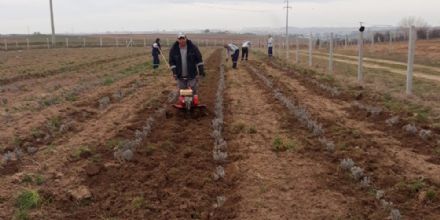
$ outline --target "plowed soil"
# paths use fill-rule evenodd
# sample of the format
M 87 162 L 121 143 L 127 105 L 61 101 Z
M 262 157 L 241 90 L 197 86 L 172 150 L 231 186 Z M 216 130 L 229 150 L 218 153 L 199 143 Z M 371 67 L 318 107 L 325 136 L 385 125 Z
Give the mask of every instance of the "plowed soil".
M 119 219 L 391 219 L 391 210 L 399 210 L 403 219 L 440 219 L 440 194 L 439 131 L 431 128 L 429 123 L 416 124 L 416 128 L 431 130 L 431 136 L 425 139 L 405 132 L 402 127 L 410 123 L 401 112 L 390 112 L 384 108 L 376 115 L 358 106 L 375 106 L 374 98 L 356 97 L 343 93 L 332 95 L 308 76 L 293 71 L 266 59 L 254 59 L 239 63 L 238 69 L 229 68 L 230 63 L 223 64 L 224 52 L 218 48 L 202 49 L 207 77 L 199 80 L 200 102 L 207 105 L 207 110 L 188 112 L 179 111 L 171 106 L 170 97 L 176 89 L 175 83 L 165 65 L 153 73 L 147 57 L 137 54 L 76 66 L 63 71 L 47 62 L 48 74 L 23 77 L 10 66 L 1 88 L 0 143 L 3 162 L 0 171 L 0 219 Z M 214 137 L 212 125 L 222 64 L 226 66 L 226 87 L 223 95 L 224 119 L 223 136 L 226 140 L 228 157 L 223 165 L 225 173 L 224 178 L 216 178 L 214 172 L 219 167 L 213 157 Z M 115 149 L 136 138 L 151 116 L 155 121 L 150 133 L 135 150 L 132 160 L 121 160 L 114 155 Z M 273 94 L 281 95 L 306 111 L 310 117 L 322 125 L 323 133 L 318 136 L 311 133 L 309 127 L 278 100 Z M 352 159 L 369 179 L 368 187 L 363 185 L 340 166 L 343 159 Z M 40 197 L 38 204 L 25 210 L 20 209 L 19 195 L 26 190 L 34 190 Z M 330 150 L 322 146 L 322 138 L 333 142 L 335 148 Z M 390 126 L 386 120 L 394 116 L 400 116 L 399 122 Z M 261 75 L 272 83 L 271 89 L 261 79 Z M 15 152 L 13 158 L 5 159 L 11 152 Z

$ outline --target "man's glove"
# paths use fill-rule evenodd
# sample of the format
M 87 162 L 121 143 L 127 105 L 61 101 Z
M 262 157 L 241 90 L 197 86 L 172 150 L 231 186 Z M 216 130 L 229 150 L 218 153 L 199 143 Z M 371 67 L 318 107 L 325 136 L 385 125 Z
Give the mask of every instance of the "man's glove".
M 197 68 L 199 68 L 199 74 L 202 78 L 206 76 L 205 75 L 204 67 L 205 66 L 201 65 Z

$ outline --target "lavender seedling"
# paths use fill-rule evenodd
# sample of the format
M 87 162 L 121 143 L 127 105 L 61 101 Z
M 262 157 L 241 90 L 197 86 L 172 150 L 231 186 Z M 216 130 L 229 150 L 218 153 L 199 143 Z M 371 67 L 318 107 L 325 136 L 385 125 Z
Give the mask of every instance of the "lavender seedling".
M 360 180 L 364 175 L 363 173 L 363 169 L 357 166 L 355 166 L 350 169 L 352 177 L 356 180 Z
M 394 220 L 399 220 L 401 219 L 401 215 L 399 210 L 397 209 L 392 209 L 390 215 L 391 215 L 391 219 Z
M 393 117 L 392 117 L 386 120 L 387 125 L 389 126 L 393 126 L 397 124 L 397 122 L 398 124 L 400 119 L 399 116 L 395 116 Z
M 417 129 L 415 125 L 411 124 L 408 124 L 404 126 L 403 129 L 403 130 L 409 134 L 413 135 L 417 134 L 418 129 Z
M 379 200 L 383 198 L 385 194 L 386 193 L 382 190 L 378 190 L 377 192 L 376 190 L 376 195 L 375 196 L 377 200 Z
M 213 176 L 214 176 L 214 180 L 216 181 L 222 178 L 224 178 L 225 174 L 225 171 L 223 167 L 221 166 L 217 166 Z
M 343 170 L 351 170 L 351 169 L 355 164 L 352 159 L 348 158 L 347 159 L 343 159 L 340 164 L 340 165 Z
M 368 176 L 364 176 L 361 181 L 360 183 L 361 187 L 366 188 L 370 187 L 370 182 L 371 184 L 370 178 Z
M 106 96 L 107 97 L 104 97 L 100 99 L 99 98 L 98 104 L 99 102 L 99 109 L 102 110 L 108 107 L 110 103 L 110 98 Z
M 380 199 L 380 203 L 383 208 L 386 209 L 390 209 L 388 208 L 392 207 L 392 203 L 387 201 L 384 199 Z
M 222 196 L 217 196 L 217 202 L 214 206 L 215 208 L 219 208 L 223 206 L 226 201 L 226 197 Z
M 432 135 L 432 131 L 430 130 L 421 129 L 419 132 L 419 137 L 424 140 L 426 141 L 430 139 L 431 139 Z

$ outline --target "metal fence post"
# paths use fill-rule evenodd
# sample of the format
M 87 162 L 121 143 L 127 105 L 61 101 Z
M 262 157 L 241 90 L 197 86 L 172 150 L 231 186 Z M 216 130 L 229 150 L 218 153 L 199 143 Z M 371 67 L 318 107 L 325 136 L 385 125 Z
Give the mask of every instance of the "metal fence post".
M 333 48 L 334 50 L 333 45 L 333 33 L 331 33 L 330 36 L 330 47 L 329 51 L 330 49 L 329 54 L 329 74 L 333 74 Z
M 312 50 L 313 46 L 313 36 L 314 35 L 310 34 L 309 41 L 309 60 L 308 65 L 309 63 L 309 67 L 312 67 L 312 54 L 313 48 Z
M 362 83 L 363 81 L 363 38 L 364 40 L 363 36 L 364 36 L 362 31 L 359 32 L 358 46 L 358 50 L 359 54 L 358 59 L 358 79 L 357 77 L 358 82 Z
M 408 55 L 407 76 L 407 80 L 406 93 L 407 95 L 411 95 L 412 94 L 413 82 L 413 71 L 414 57 L 415 51 L 416 35 L 415 26 L 411 26 L 409 32 L 409 36 Z
M 296 64 L 299 64 L 299 40 L 297 36 L 296 41 Z

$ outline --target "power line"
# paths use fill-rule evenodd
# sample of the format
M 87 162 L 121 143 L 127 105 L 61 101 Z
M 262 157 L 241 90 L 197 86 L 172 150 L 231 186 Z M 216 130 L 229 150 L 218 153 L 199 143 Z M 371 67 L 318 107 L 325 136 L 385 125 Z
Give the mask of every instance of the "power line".
M 199 5 L 200 7 L 211 8 L 221 10 L 235 11 L 252 12 L 261 13 L 268 12 L 271 10 L 260 10 L 244 9 L 235 8 L 227 7 L 222 7 L 209 5 L 201 4 Z

